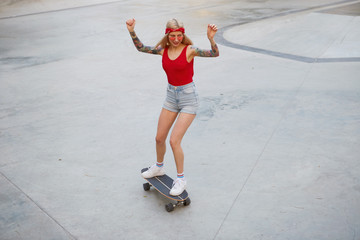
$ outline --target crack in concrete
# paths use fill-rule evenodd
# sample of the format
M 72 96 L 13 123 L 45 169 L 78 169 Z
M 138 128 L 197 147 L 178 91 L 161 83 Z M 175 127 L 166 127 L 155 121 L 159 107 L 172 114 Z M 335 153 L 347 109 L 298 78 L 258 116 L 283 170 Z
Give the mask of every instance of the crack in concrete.
M 70 239 L 75 240 L 77 240 L 78 239 L 74 236 L 63 226 L 52 216 L 42 207 L 27 194 L 19 187 L 9 179 L 6 175 L 1 172 L 0 173 L 4 178 L 5 179 L 15 188 L 19 191 L 36 206 L 46 215 L 51 219 L 68 235 Z

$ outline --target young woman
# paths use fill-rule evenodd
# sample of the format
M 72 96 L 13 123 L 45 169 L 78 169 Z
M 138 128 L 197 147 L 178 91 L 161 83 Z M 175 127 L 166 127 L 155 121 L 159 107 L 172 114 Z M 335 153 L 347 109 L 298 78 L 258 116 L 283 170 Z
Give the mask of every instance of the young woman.
M 217 28 L 214 24 L 209 24 L 207 30 L 207 36 L 211 45 L 211 50 L 203 50 L 192 46 L 192 42 L 185 34 L 185 30 L 183 24 L 175 19 L 171 19 L 167 23 L 164 37 L 155 47 L 145 46 L 139 39 L 134 31 L 135 23 L 135 19 L 130 19 L 126 21 L 127 27 L 134 44 L 138 51 L 157 55 L 162 55 L 162 65 L 167 75 L 168 81 L 167 96 L 162 109 L 158 122 L 156 142 L 157 163 L 152 166 L 146 171 L 142 173 L 143 177 L 148 178 L 164 175 L 165 174 L 163 166 L 164 157 L 166 150 L 166 139 L 173 124 L 175 122 L 170 138 L 170 143 L 173 153 L 177 170 L 177 177 L 169 194 L 176 196 L 181 194 L 186 189 L 186 182 L 184 176 L 184 154 L 181 145 L 182 139 L 195 117 L 198 108 L 199 102 L 198 96 L 195 85 L 193 82 L 193 62 L 194 57 L 215 57 L 219 56 L 219 51 L 214 39 Z

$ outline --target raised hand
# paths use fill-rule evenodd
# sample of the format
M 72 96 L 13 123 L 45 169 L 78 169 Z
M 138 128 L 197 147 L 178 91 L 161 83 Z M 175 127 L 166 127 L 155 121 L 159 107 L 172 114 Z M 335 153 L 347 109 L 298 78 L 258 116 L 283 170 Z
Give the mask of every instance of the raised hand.
M 135 24 L 136 22 L 134 18 L 132 19 L 130 19 L 126 21 L 127 28 L 129 32 L 133 32 L 135 27 Z
M 218 30 L 216 25 L 214 24 L 209 24 L 207 30 L 207 35 L 209 40 L 213 39 L 217 31 Z

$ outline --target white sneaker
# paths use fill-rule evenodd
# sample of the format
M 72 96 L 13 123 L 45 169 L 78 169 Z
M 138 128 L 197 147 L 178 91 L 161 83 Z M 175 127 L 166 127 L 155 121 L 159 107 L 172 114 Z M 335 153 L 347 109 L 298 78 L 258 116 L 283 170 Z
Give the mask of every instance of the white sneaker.
M 148 170 L 142 173 L 142 176 L 145 178 L 151 178 L 153 177 L 165 175 L 164 167 L 159 167 L 155 164 L 156 165 L 151 166 Z
M 186 186 L 186 180 L 183 178 L 176 178 L 178 179 L 174 180 L 172 188 L 170 192 L 170 195 L 174 196 L 178 196 L 179 195 L 185 190 Z

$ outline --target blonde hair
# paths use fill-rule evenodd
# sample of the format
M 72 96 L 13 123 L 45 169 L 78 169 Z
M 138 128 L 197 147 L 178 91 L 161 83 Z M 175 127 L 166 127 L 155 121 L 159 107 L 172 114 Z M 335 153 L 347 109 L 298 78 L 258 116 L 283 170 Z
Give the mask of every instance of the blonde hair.
M 166 25 L 166 28 L 176 29 L 180 28 L 184 28 L 184 27 L 183 23 L 174 18 L 174 19 L 169 20 Z M 169 46 L 170 45 L 168 37 L 169 35 L 169 33 L 168 33 L 159 41 L 155 47 L 156 48 L 160 46 L 161 48 L 165 48 Z M 184 37 L 182 41 L 182 44 L 189 45 L 193 45 L 192 41 L 184 34 L 183 33 Z

